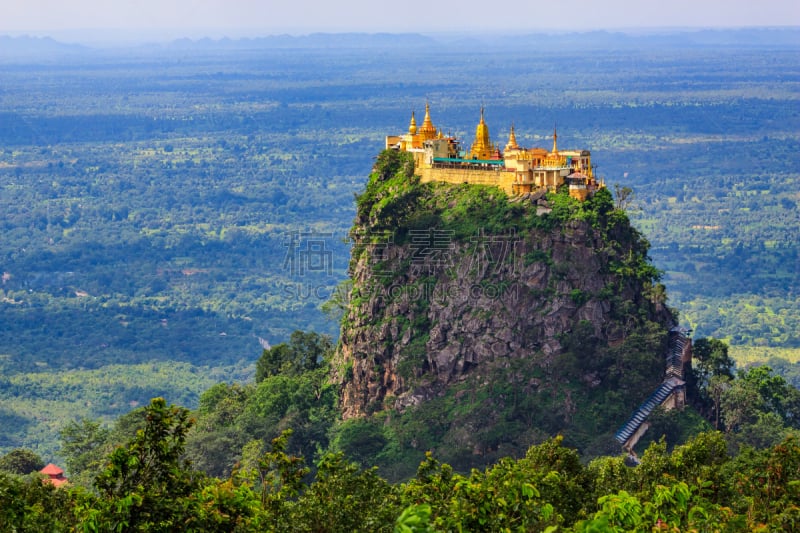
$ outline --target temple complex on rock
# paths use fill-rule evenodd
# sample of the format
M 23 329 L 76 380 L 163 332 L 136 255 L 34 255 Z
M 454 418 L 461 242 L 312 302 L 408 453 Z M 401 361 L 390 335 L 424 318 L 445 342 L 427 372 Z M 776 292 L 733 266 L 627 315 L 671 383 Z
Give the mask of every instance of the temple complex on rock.
M 508 141 L 503 149 L 492 142 L 482 108 L 473 143 L 467 151 L 456 137 L 443 135 L 431 122 L 430 107 L 427 103 L 422 125 L 418 128 L 413 111 L 407 134 L 386 137 L 386 148 L 405 151 L 413 154 L 416 174 L 420 176 L 422 182 L 437 181 L 441 182 L 492 185 L 513 196 L 545 189 L 552 190 L 567 184 L 570 196 L 583 200 L 605 185 L 594 178 L 590 152 L 586 150 L 559 150 L 557 144 L 557 134 L 554 128 L 552 151 L 541 148 L 522 149 L 517 143 L 514 126 L 511 127 Z

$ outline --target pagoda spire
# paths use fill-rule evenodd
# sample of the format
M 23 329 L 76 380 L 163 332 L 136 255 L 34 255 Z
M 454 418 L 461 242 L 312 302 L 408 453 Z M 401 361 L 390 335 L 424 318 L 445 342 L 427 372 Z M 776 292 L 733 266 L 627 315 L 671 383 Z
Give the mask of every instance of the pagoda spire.
M 509 136 L 508 142 L 505 148 L 506 151 L 515 150 L 519 149 L 516 138 L 515 133 L 514 124 L 512 123 Z
M 411 118 L 408 133 L 412 135 L 416 135 L 417 133 L 417 127 L 414 110 L 412 110 Z
M 425 111 L 425 115 L 422 126 L 419 130 L 419 132 L 426 140 L 436 138 L 436 129 L 431 120 L 430 115 L 430 107 L 428 102 L 426 101 Z
M 492 156 L 493 148 L 490 138 L 489 131 L 484 119 L 484 109 L 482 105 L 481 108 L 480 121 L 476 129 L 475 140 L 471 149 L 471 154 L 473 158 L 480 159 L 488 159 Z
M 553 142 L 553 146 L 552 153 L 556 154 L 557 152 L 558 154 L 557 143 L 557 128 L 555 124 L 554 125 Z

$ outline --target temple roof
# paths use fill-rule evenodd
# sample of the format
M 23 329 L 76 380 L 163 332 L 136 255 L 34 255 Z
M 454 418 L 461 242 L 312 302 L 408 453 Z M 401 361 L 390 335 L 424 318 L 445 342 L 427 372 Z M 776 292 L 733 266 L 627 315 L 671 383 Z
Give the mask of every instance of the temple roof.
M 50 463 L 39 472 L 46 475 L 60 475 L 64 473 L 63 469 L 51 463 Z

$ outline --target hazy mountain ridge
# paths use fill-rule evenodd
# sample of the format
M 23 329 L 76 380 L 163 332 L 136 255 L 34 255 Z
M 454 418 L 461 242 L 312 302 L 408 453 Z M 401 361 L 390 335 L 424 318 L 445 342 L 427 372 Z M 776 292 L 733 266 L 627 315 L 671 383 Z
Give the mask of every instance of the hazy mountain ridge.
M 54 54 L 74 54 L 86 52 L 90 49 L 83 45 L 77 44 L 73 44 L 61 42 L 49 37 L 19 36 L 15 37 L 4 35 L 0 35 L 0 57 L 12 58 L 10 57 L 27 58 L 43 56 L 48 56 Z
M 410 33 L 314 33 L 302 35 L 279 34 L 259 37 L 183 38 L 160 42 L 143 39 L 137 45 L 135 41 L 125 44 L 108 41 L 103 44 L 81 43 L 80 39 L 70 43 L 50 37 L 0 35 L 0 57 L 33 57 L 69 54 L 90 53 L 106 49 L 174 52 L 285 49 L 413 49 L 429 47 L 447 49 L 458 49 L 478 45 L 486 49 L 498 49 L 531 46 L 541 49 L 581 49 L 647 47 L 674 47 L 681 48 L 703 46 L 743 47 L 800 46 L 800 27 L 780 27 L 776 28 L 603 30 L 579 32 L 540 32 L 507 34 L 493 33 L 460 34 Z

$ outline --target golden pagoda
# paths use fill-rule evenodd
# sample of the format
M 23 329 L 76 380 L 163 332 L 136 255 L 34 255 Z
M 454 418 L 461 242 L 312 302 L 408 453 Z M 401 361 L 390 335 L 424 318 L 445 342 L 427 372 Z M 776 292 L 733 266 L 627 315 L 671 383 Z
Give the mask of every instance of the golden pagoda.
M 410 123 L 409 127 L 408 132 L 411 136 L 416 135 L 418 130 L 415 117 L 414 111 L 413 112 L 412 110 Z
M 511 127 L 508 141 L 505 147 L 506 152 L 512 151 L 516 151 L 521 150 L 519 146 L 516 139 L 514 126 L 512 123 Z
M 429 105 L 426 101 L 425 116 L 422 125 L 418 132 L 421 137 L 422 137 L 422 141 L 429 140 L 433 139 L 437 137 L 437 131 L 432 122 L 430 116 L 430 110 Z
M 484 108 L 481 107 L 480 121 L 476 128 L 475 138 L 470 151 L 470 155 L 473 159 L 486 160 L 490 159 L 493 157 L 496 150 L 492 144 L 490 138 L 488 126 L 486 124 L 484 118 Z

